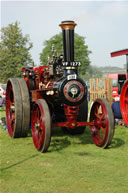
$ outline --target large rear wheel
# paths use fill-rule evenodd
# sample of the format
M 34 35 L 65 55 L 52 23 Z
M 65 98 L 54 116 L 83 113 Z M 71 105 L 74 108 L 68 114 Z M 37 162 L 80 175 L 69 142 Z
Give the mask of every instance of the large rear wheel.
M 114 134 L 114 119 L 111 107 L 110 106 L 106 99 L 105 99 L 101 98 L 103 99 L 98 99 L 93 103 L 90 114 L 90 122 L 96 122 L 96 125 L 92 126 L 90 126 L 92 138 L 95 144 L 100 147 L 105 148 L 106 148 L 112 143 L 112 139 Z
M 8 131 L 9 135 L 14 138 L 22 137 L 26 136 L 29 128 L 30 116 L 30 105 L 28 89 L 26 83 L 24 79 L 16 78 L 12 78 L 7 81 L 6 99 L 6 119 Z
M 50 144 L 51 138 L 51 118 L 49 108 L 45 100 L 41 99 L 38 99 L 36 103 L 33 108 L 32 115 L 32 123 L 31 121 L 32 128 L 32 132 L 33 142 L 37 150 L 43 153 L 44 152 L 46 152 Z
M 21 137 L 22 135 L 22 99 L 21 92 L 18 80 L 13 78 L 12 78 L 7 81 L 6 97 L 6 119 L 8 131 L 9 135 L 14 138 Z
M 128 81 L 127 79 L 123 86 L 121 93 L 120 101 L 120 105 L 123 118 L 127 126 L 128 126 Z

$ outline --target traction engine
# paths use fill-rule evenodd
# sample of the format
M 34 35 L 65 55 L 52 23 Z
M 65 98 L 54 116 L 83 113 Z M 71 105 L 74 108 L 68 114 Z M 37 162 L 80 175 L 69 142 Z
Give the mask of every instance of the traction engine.
M 120 99 L 120 106 L 123 118 L 127 126 L 128 126 L 128 49 L 124 49 L 126 50 L 122 50 L 114 52 L 111 53 L 111 57 L 121 56 L 122 55 L 126 55 L 126 74 L 119 74 L 118 77 L 118 81 L 120 89 L 120 94 L 121 92 Z
M 58 57 L 53 56 L 49 61 L 47 66 L 31 67 L 23 67 L 22 70 L 23 74 L 23 78 L 10 78 L 7 83 L 6 102 L 6 118 L 8 131 L 9 135 L 13 138 L 25 137 L 32 127 L 32 134 L 33 142 L 37 150 L 41 152 L 46 152 L 50 144 L 51 138 L 51 132 L 52 128 L 57 127 L 61 128 L 65 131 L 71 134 L 82 134 L 84 131 L 86 126 L 90 126 L 90 130 L 92 138 L 95 144 L 100 147 L 105 148 L 111 144 L 114 133 L 114 123 L 113 114 L 111 108 L 109 104 L 106 100 L 102 98 L 95 101 L 92 106 L 90 112 L 90 119 L 87 123 L 88 113 L 87 86 L 83 80 L 79 77 L 78 72 L 78 67 L 80 66 L 80 62 L 74 60 L 74 29 L 77 24 L 73 21 L 65 21 L 58 25 L 62 28 L 63 44 L 63 55 L 57 56 Z

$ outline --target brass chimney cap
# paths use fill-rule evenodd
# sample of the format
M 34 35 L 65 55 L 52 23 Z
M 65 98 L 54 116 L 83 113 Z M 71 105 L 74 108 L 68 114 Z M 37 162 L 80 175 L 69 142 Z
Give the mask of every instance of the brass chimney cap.
M 58 25 L 63 29 L 61 30 L 74 30 L 74 29 L 77 24 L 73 21 L 62 21 L 61 24 Z

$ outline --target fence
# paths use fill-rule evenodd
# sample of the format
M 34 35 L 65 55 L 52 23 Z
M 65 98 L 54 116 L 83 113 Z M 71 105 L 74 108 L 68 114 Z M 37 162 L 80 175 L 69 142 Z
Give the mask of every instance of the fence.
M 90 90 L 89 88 L 90 94 L 90 101 L 92 102 L 98 98 L 103 98 L 107 99 L 110 104 L 112 104 L 112 79 L 110 78 L 91 78 L 93 79 L 89 79 L 90 85 Z

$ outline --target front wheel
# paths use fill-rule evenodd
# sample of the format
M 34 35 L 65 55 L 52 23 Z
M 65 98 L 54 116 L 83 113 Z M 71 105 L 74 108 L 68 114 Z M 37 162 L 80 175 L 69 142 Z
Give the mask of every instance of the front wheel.
M 6 96 L 6 119 L 8 131 L 9 135 L 13 138 L 17 138 L 22 137 L 22 99 L 20 86 L 18 80 L 19 79 L 14 78 L 10 78 L 7 83 Z
M 92 138 L 94 143 L 98 146 L 103 148 L 107 148 L 112 142 L 112 140 L 114 133 L 114 118 L 111 107 L 110 106 L 106 99 L 102 98 L 100 99 L 95 100 L 92 106 L 90 114 L 90 122 L 94 122 L 97 123 L 93 126 L 90 126 Z
M 10 78 L 7 83 L 6 96 L 6 119 L 8 131 L 9 135 L 13 138 L 25 137 L 29 131 L 30 115 L 30 106 L 29 93 L 25 80 L 22 78 Z
M 46 152 L 50 144 L 51 138 L 51 118 L 49 109 L 47 104 L 45 100 L 41 99 L 39 99 L 34 106 L 32 113 L 32 123 L 31 121 L 32 128 L 32 132 L 33 142 L 37 150 L 43 153 L 44 152 Z

